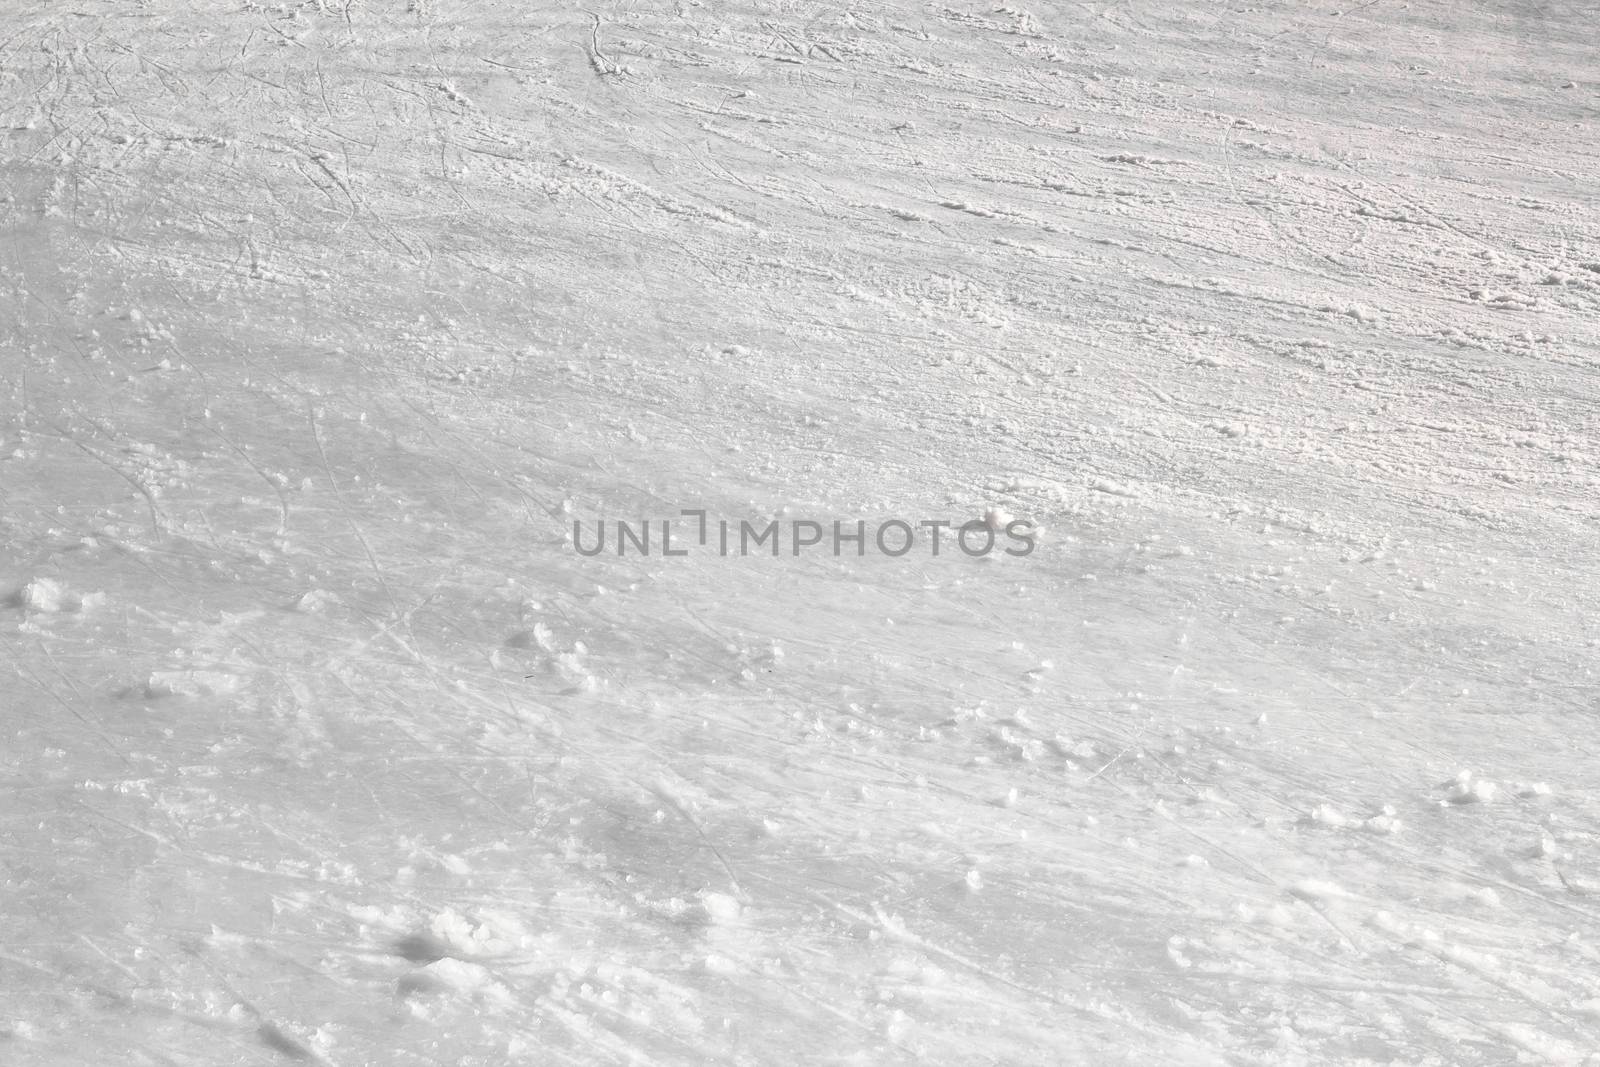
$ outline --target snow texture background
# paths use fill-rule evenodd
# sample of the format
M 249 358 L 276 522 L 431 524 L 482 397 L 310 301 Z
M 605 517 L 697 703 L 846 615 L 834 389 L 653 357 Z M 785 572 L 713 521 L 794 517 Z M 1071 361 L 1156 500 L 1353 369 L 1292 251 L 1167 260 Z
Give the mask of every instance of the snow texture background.
M 0 1063 L 31 1064 L 1415 1064 L 1600 1064 L 1600 578 L 1600 8 L 1523 0 L 984 3 L 8 0 L 0 50 Z M 572 523 L 673 517 L 688 507 L 734 521 L 1022 518 L 1039 531 L 1033 555 L 580 556 Z

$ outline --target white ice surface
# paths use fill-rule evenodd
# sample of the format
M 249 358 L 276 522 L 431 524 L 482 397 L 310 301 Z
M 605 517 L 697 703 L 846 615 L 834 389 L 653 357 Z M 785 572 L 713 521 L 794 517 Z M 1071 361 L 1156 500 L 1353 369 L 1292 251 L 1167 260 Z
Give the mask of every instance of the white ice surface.
M 1422 1064 L 1600 1063 L 1600 393 L 1600 11 L 1574 2 L 730 4 L 717 0 L 581 5 L 479 0 L 11 0 L 0 43 L 0 1064 L 263 1064 Z M 685 507 L 739 519 L 1022 518 L 1042 531 L 1032 557 L 581 558 L 567 541 L 574 519 L 670 517 Z

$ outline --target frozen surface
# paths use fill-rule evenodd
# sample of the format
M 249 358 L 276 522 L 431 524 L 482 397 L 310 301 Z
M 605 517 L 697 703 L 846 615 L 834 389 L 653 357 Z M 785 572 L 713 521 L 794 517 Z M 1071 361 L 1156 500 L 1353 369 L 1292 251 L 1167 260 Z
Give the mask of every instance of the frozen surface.
M 901 1064 L 1600 1064 L 1600 375 L 1600 10 L 1527 2 L 730 4 L 12 0 L 0 37 L 0 1061 L 7 1064 Z M 1033 556 L 581 557 L 569 542 L 573 521 L 674 517 L 684 507 L 747 521 L 1020 517 L 1041 529 Z

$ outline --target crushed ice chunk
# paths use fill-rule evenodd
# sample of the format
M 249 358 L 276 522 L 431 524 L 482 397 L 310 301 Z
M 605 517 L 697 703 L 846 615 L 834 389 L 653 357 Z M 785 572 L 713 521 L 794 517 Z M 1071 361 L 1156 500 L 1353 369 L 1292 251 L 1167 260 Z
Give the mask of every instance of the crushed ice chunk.
M 72 613 L 85 608 L 85 598 L 69 592 L 57 582 L 44 578 L 35 578 L 26 583 L 8 599 L 11 604 L 27 612 L 43 614 Z
M 1462 805 L 1492 802 L 1499 793 L 1499 785 L 1492 781 L 1475 777 L 1472 771 L 1465 770 L 1460 772 L 1450 784 L 1445 803 L 1452 805 Z

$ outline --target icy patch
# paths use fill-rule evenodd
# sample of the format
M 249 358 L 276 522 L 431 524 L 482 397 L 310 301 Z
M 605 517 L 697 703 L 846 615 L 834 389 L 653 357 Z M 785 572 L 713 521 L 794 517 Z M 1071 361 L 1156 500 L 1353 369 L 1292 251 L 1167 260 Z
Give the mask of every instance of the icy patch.
M 1346 889 L 1330 881 L 1306 878 L 1293 883 L 1289 888 L 1289 892 L 1295 897 L 1311 902 L 1348 899 L 1352 896 Z
M 145 683 L 144 690 L 146 696 L 153 699 L 176 696 L 217 696 L 231 694 L 243 687 L 244 679 L 238 675 L 227 672 L 210 670 L 170 670 L 153 672 Z

